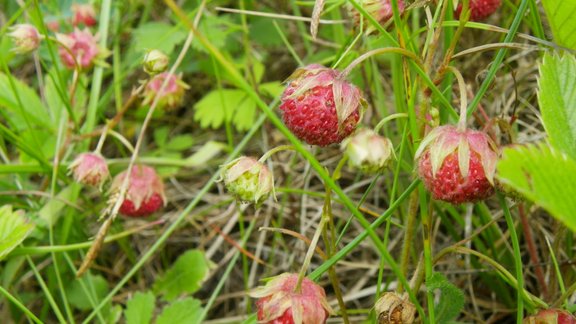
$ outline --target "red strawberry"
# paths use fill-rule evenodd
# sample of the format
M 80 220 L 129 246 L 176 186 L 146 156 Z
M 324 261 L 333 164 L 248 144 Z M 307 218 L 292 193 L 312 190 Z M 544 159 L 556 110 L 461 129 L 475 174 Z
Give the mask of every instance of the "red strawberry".
M 165 205 L 164 185 L 154 169 L 150 167 L 142 165 L 137 165 L 132 168 L 125 197 L 119 210 L 121 214 L 130 217 L 145 217 L 155 212 Z M 127 174 L 125 171 L 116 176 L 112 184 L 112 191 L 119 191 Z
M 494 193 L 493 180 L 497 158 L 496 146 L 486 133 L 467 129 L 461 130 L 451 125 L 434 128 L 423 140 L 415 156 L 418 163 L 418 174 L 434 198 L 455 204 L 470 202 L 486 199 Z
M 360 107 L 364 105 L 364 101 L 358 88 L 345 80 L 337 70 L 327 68 L 317 64 L 313 64 L 296 70 L 288 80 L 288 85 L 283 93 L 280 108 L 283 120 L 287 127 L 301 140 L 311 145 L 325 146 L 340 142 L 354 131 L 360 117 Z
M 259 298 L 256 303 L 259 323 L 276 324 L 323 324 L 333 311 L 327 302 L 325 293 L 323 288 L 307 278 L 303 279 L 300 291 L 295 291 L 298 280 L 298 274 L 285 273 L 275 277 L 264 286 L 254 289 L 250 294 L 252 297 Z
M 558 309 L 548 309 L 544 310 L 541 310 L 535 315 L 527 317 L 523 321 L 524 324 L 576 324 L 576 317 L 567 311 Z
M 499 7 L 501 3 L 501 0 L 470 0 L 469 4 L 470 10 L 470 21 L 480 21 L 485 19 L 495 12 Z M 455 11 L 455 16 L 459 19 L 462 9 L 462 3 L 460 3 Z

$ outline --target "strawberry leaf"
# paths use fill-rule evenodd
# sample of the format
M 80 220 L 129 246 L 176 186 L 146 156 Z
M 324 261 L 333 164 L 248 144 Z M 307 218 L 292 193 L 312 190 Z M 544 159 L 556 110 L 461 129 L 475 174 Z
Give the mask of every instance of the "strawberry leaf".
M 126 324 L 147 324 L 151 322 L 152 317 L 155 306 L 155 297 L 153 293 L 149 291 L 145 293 L 139 292 L 135 293 L 133 297 L 127 302 L 125 313 L 126 320 Z
M 34 227 L 34 224 L 28 222 L 23 211 L 13 211 L 11 205 L 5 205 L 0 208 L 0 261 L 11 251 L 23 241 L 29 234 Z
M 186 298 L 181 300 L 176 301 L 169 305 L 164 308 L 162 312 L 157 319 L 156 324 L 200 324 L 200 315 L 202 312 L 201 301 L 191 298 Z
M 189 250 L 179 257 L 169 270 L 155 282 L 154 287 L 155 292 L 164 294 L 164 298 L 169 301 L 173 300 L 183 293 L 194 293 L 200 288 L 202 283 L 207 275 L 211 263 L 207 260 L 202 252 L 197 250 Z
M 543 7 L 551 27 L 555 42 L 560 45 L 573 49 L 576 49 L 576 19 L 573 18 L 576 16 L 576 1 L 558 0 L 542 0 Z
M 175 46 L 183 42 L 186 37 L 186 33 L 177 27 L 172 26 L 166 23 L 158 22 L 151 22 L 144 24 L 134 31 L 134 47 L 137 52 L 143 52 L 150 49 L 158 49 L 169 55 L 173 52 Z
M 256 114 L 256 104 L 243 90 L 227 89 L 219 89 L 210 92 L 194 105 L 195 112 L 194 119 L 199 122 L 202 128 L 212 128 L 216 129 L 221 127 L 224 122 L 232 122 L 238 131 L 245 131 L 250 129 L 253 125 Z
M 457 287 L 447 280 L 445 276 L 435 271 L 430 278 L 426 280 L 427 286 L 429 290 L 440 290 L 440 297 L 438 303 L 435 305 L 436 323 L 449 323 L 459 315 L 464 306 L 464 293 Z
M 543 123 L 552 145 L 570 155 L 576 159 L 576 80 L 573 75 L 576 75 L 576 58 L 568 54 L 561 56 L 545 54 L 543 62 L 540 66 L 539 92 L 538 94 Z
M 568 226 L 571 230 L 576 231 L 576 198 L 576 185 L 576 160 L 569 157 L 551 146 L 542 144 L 508 148 L 504 150 L 502 158 L 498 163 L 496 177 L 504 185 L 515 190 L 530 200 L 544 208 L 553 216 Z

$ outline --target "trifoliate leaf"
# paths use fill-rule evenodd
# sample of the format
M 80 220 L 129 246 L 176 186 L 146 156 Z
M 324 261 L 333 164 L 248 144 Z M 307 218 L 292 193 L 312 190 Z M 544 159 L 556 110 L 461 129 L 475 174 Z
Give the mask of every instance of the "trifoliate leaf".
M 13 211 L 11 205 L 5 205 L 0 208 L 0 260 L 2 260 L 5 256 L 22 242 L 29 234 L 34 227 L 34 224 L 29 222 L 22 210 Z
M 164 298 L 169 301 L 174 299 L 183 293 L 193 293 L 197 291 L 206 277 L 210 266 L 209 262 L 201 251 L 197 250 L 189 250 L 179 257 L 169 270 L 154 283 L 154 291 L 158 293 L 164 294 Z
M 234 24 L 225 16 L 217 16 L 204 15 L 199 25 L 199 31 L 205 38 L 209 40 L 212 45 L 219 49 L 223 48 L 226 44 L 226 40 L 228 35 L 232 32 L 236 30 L 240 30 L 240 28 L 235 28 Z M 204 46 L 196 37 L 192 42 L 192 47 L 197 50 L 204 52 L 208 52 L 207 51 Z
M 553 216 L 568 226 L 571 230 L 576 231 L 576 198 L 576 160 L 571 158 L 557 149 L 548 145 L 528 145 L 526 146 L 518 146 L 505 149 L 501 158 L 497 165 L 496 177 L 502 184 L 515 190 L 523 196 L 544 208 Z
M 194 106 L 195 113 L 194 120 L 200 122 L 201 128 L 212 128 L 216 129 L 221 127 L 226 122 L 230 122 L 240 131 L 244 131 L 250 129 L 253 125 L 256 112 L 256 104 L 243 90 L 223 89 L 211 91 L 198 102 Z
M 185 298 L 185 299 L 176 301 L 169 305 L 164 308 L 162 312 L 157 319 L 156 324 L 200 324 L 200 316 L 199 316 L 202 312 L 201 301 L 191 298 Z
M 561 56 L 545 54 L 543 62 L 540 66 L 540 75 L 539 84 L 540 88 L 538 94 L 543 123 L 552 145 L 557 149 L 565 152 L 576 159 L 576 77 L 576 58 L 572 55 L 566 54 Z
M 145 293 L 139 292 L 135 293 L 133 297 L 127 302 L 126 307 L 125 314 L 126 320 L 126 324 L 147 324 L 151 322 L 152 317 L 155 306 L 155 295 L 149 291 Z

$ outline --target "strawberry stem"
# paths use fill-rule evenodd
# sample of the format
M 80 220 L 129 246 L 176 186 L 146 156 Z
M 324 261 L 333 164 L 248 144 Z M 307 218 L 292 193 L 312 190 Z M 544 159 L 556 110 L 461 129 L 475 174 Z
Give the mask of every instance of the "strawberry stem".
M 462 132 L 466 130 L 467 108 L 468 103 L 467 100 L 466 84 L 461 73 L 457 69 L 452 66 L 448 66 L 447 69 L 451 71 L 457 79 L 460 93 L 460 112 L 459 119 L 457 127 L 458 131 Z
M 408 114 L 404 113 L 397 113 L 388 116 L 382 119 L 374 128 L 374 132 L 377 133 L 378 133 L 381 128 L 389 121 L 399 118 L 407 118 L 408 116 Z
M 313 238 L 307 251 L 304 262 L 303 262 L 301 270 L 300 270 L 297 283 L 295 287 L 295 292 L 301 292 L 301 288 L 303 280 L 311 262 L 316 247 L 323 229 L 329 219 L 328 215 L 323 214 L 316 230 Z
M 270 156 L 278 152 L 289 150 L 295 150 L 295 147 L 292 145 L 282 145 L 271 149 L 264 154 L 258 161 L 258 162 L 262 163 L 266 161 Z
M 391 53 L 395 53 L 403 55 L 414 60 L 415 63 L 421 67 L 422 63 L 419 57 L 415 54 L 409 51 L 402 48 L 396 47 L 389 47 L 385 48 L 381 48 L 372 50 L 365 53 L 357 58 L 346 67 L 341 73 L 340 78 L 345 79 L 356 66 L 365 60 L 373 56 L 381 54 Z

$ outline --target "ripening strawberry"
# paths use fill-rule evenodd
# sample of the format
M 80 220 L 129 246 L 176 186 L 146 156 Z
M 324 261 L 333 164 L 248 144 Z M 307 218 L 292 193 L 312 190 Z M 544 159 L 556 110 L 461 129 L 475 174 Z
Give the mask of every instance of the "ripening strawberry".
M 9 28 L 10 33 L 5 34 L 13 40 L 14 44 L 12 51 L 18 54 L 25 54 L 31 52 L 35 50 L 39 47 L 42 37 L 34 26 L 30 24 L 18 24 Z
M 535 315 L 527 317 L 523 320 L 523 324 L 576 324 L 576 317 L 569 312 L 565 310 L 557 309 L 547 309 L 545 310 L 541 310 Z
M 325 323 L 330 314 L 334 313 L 327 301 L 324 289 L 309 279 L 305 277 L 301 284 L 300 290 L 296 292 L 296 287 L 298 280 L 298 274 L 292 273 L 285 273 L 271 279 L 266 285 L 254 289 L 250 294 L 251 297 L 258 298 L 256 302 L 257 312 L 259 323 L 275 324 L 321 324 Z
M 166 199 L 164 192 L 164 185 L 161 179 L 153 168 L 143 165 L 134 165 L 130 173 L 128 185 L 125 197 L 119 210 L 120 213 L 129 217 L 145 217 L 150 215 L 158 210 L 165 205 Z M 127 171 L 123 171 L 114 178 L 111 188 L 112 192 L 119 192 L 120 189 L 127 175 Z
M 369 14 L 377 21 L 382 24 L 392 18 L 393 14 L 392 1 L 390 0 L 361 0 L 357 2 Z M 360 21 L 363 17 L 353 6 L 349 5 L 349 9 L 356 25 L 360 25 Z M 398 9 L 401 15 L 404 11 L 405 7 L 403 0 L 398 0 Z M 364 25 L 365 27 L 369 27 L 369 25 L 365 20 Z
M 100 153 L 82 153 L 76 157 L 76 159 L 69 165 L 69 169 L 72 173 L 74 177 L 74 180 L 80 183 L 89 185 L 101 188 L 103 184 L 110 176 L 107 164 L 104 158 Z
M 470 16 L 470 21 L 480 21 L 485 19 L 495 12 L 499 7 L 501 3 L 501 0 L 469 0 Z M 460 3 L 455 11 L 455 18 L 459 19 L 462 9 L 462 3 Z
M 340 72 L 317 64 L 313 64 L 296 70 L 288 79 L 288 84 L 282 95 L 282 101 L 280 106 L 283 121 L 296 137 L 311 145 L 325 146 L 338 143 L 353 132 L 360 118 L 360 110 L 365 104 L 359 89 L 344 79 Z
M 98 36 L 93 35 L 88 29 L 81 30 L 76 29 L 69 34 L 56 34 L 56 38 L 60 44 L 59 53 L 61 60 L 66 68 L 75 69 L 77 64 L 80 69 L 87 69 L 98 63 L 109 54 L 107 50 L 103 49 L 98 46 Z
M 94 26 L 97 23 L 95 10 L 92 4 L 76 4 L 76 3 L 71 6 L 71 8 L 73 15 L 72 23 L 74 27 L 75 26 L 82 24 L 88 27 Z
M 157 96 L 158 98 L 157 106 L 169 110 L 179 107 L 183 102 L 185 90 L 189 88 L 189 86 L 181 80 L 180 76 L 175 75 L 168 72 L 164 72 L 153 76 L 146 86 L 144 93 L 144 99 L 143 104 L 152 104 Z M 166 79 L 166 84 L 163 89 L 162 87 L 164 83 Z
M 418 173 L 426 187 L 432 194 L 433 198 L 456 204 L 479 201 L 490 197 L 494 192 L 494 176 L 497 159 L 497 150 L 496 146 L 486 133 L 467 129 L 461 130 L 451 124 L 434 128 L 423 140 L 415 155 Z

